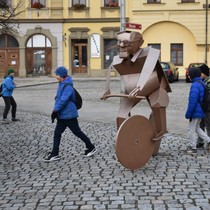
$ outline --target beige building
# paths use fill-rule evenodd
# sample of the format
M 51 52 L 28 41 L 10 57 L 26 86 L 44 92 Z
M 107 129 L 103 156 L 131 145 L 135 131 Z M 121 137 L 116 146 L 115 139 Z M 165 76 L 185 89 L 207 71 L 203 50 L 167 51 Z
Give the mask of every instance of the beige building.
M 117 54 L 116 39 L 117 32 L 120 31 L 120 2 L 117 0 L 25 0 L 22 8 L 28 8 L 19 17 L 20 24 L 14 35 L 4 33 L 0 35 L 0 77 L 3 77 L 8 67 L 14 67 L 20 77 L 43 75 L 52 76 L 56 67 L 62 65 L 66 66 L 69 70 L 70 74 L 81 76 L 88 76 L 93 77 L 104 76 L 105 71 L 112 62 L 113 56 Z M 209 5 L 207 0 L 125 0 L 126 10 L 126 20 L 128 23 L 141 24 L 142 30 L 126 28 L 129 30 L 139 30 L 143 35 L 145 41 L 143 47 L 150 45 L 161 50 L 160 61 L 173 61 L 179 68 L 180 76 L 185 75 L 185 68 L 192 62 L 205 62 L 210 65 L 209 45 L 210 37 L 208 28 L 209 22 Z M 6 0 L 9 6 L 14 7 L 19 0 Z M 4 8 L 0 8 L 3 12 Z

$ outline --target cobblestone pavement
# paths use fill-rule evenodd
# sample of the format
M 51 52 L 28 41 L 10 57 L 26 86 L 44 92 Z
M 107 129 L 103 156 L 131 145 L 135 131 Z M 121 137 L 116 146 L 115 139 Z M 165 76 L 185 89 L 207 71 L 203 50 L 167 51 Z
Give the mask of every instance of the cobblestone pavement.
M 187 155 L 185 151 L 187 146 L 186 132 L 181 134 L 170 132 L 163 138 L 158 155 L 151 158 L 144 168 L 132 171 L 124 168 L 117 160 L 115 153 L 114 142 L 116 131 L 115 125 L 112 121 L 108 122 L 88 120 L 88 119 L 79 120 L 82 130 L 88 135 L 98 148 L 98 152 L 94 157 L 86 158 L 79 155 L 85 149 L 83 144 L 70 131 L 66 130 L 63 135 L 60 148 L 61 160 L 51 163 L 43 163 L 43 158 L 50 149 L 52 145 L 53 132 L 55 125 L 51 123 L 49 115 L 47 111 L 51 104 L 46 105 L 47 109 L 33 112 L 33 110 L 21 110 L 21 100 L 25 99 L 29 106 L 33 106 L 31 96 L 34 100 L 34 105 L 39 95 L 40 103 L 45 104 L 46 100 L 51 100 L 56 88 L 56 84 L 46 85 L 15 89 L 15 97 L 18 101 L 19 110 L 17 114 L 21 121 L 4 125 L 0 124 L 0 139 L 1 143 L 0 152 L 0 210 L 68 210 L 72 209 L 83 210 L 115 210 L 119 209 L 144 210 L 168 210 L 183 209 L 196 210 L 201 209 L 206 210 L 210 209 L 210 156 L 207 150 L 199 150 L 197 155 Z M 100 95 L 103 90 L 103 82 L 94 81 L 90 82 L 74 82 L 77 88 L 83 96 L 84 100 L 96 105 L 106 103 L 117 107 L 119 101 L 114 99 L 103 102 L 99 101 Z M 189 84 L 180 81 L 171 85 L 173 91 L 170 95 L 170 101 L 169 110 L 177 112 L 185 110 L 189 88 Z M 2 107 L 0 102 L 0 114 L 2 114 Z M 147 106 L 144 101 L 141 106 Z M 118 83 L 114 82 L 114 89 Z

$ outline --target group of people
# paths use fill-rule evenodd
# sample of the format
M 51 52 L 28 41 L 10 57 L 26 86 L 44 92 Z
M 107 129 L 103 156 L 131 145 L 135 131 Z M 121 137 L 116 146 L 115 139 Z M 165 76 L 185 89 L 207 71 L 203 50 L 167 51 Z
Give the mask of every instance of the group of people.
M 205 64 L 204 64 L 197 68 L 195 67 L 189 69 L 189 78 L 192 82 L 191 88 L 190 88 L 188 104 L 187 109 L 185 116 L 186 119 L 189 119 L 189 126 L 188 130 L 189 136 L 189 146 L 187 150 L 187 152 L 193 154 L 197 153 L 197 149 L 202 148 L 204 148 L 204 143 L 208 144 L 207 145 L 207 148 L 210 149 L 210 113 L 206 112 L 205 114 L 202 108 L 201 103 L 204 97 L 205 89 L 204 87 L 206 86 L 210 88 L 210 84 L 209 67 Z M 205 127 L 207 132 L 206 134 L 205 129 Z
M 56 78 L 59 81 L 57 91 L 54 107 L 51 117 L 52 123 L 57 119 L 57 123 L 55 128 L 54 135 L 53 147 L 52 151 L 48 153 L 44 159 L 45 162 L 49 162 L 61 159 L 60 158 L 59 153 L 59 147 L 62 134 L 67 127 L 71 130 L 73 134 L 83 141 L 85 143 L 86 149 L 82 155 L 88 157 L 92 156 L 98 151 L 85 133 L 83 133 L 79 126 L 77 118 L 78 118 L 78 112 L 77 108 L 75 104 L 75 95 L 73 87 L 73 82 L 71 77 L 69 76 L 66 67 L 60 66 L 55 70 Z M 7 124 L 13 121 L 20 121 L 16 117 L 16 113 L 17 105 L 13 96 L 13 91 L 16 87 L 16 83 L 14 81 L 15 72 L 13 68 L 9 68 L 7 74 L 4 79 L 1 93 L 5 103 L 5 107 L 3 113 L 2 124 Z M 7 118 L 10 107 L 12 107 L 11 111 L 12 115 L 11 121 Z
M 53 111 L 51 115 L 52 123 L 57 119 L 57 122 L 54 133 L 54 138 L 52 151 L 44 157 L 45 162 L 55 161 L 60 159 L 59 153 L 59 149 L 61 137 L 63 133 L 67 127 L 71 130 L 73 134 L 83 141 L 86 147 L 86 149 L 83 155 L 89 157 L 95 154 L 97 150 L 94 145 L 90 140 L 85 133 L 83 133 L 79 126 L 77 118 L 78 118 L 78 112 L 77 108 L 75 104 L 75 95 L 73 87 L 73 83 L 72 78 L 68 75 L 68 71 L 64 66 L 60 66 L 55 70 L 56 78 L 59 82 L 58 85 L 57 92 Z M 197 68 L 189 68 L 189 77 L 192 82 L 189 94 L 189 99 L 186 113 L 185 115 L 186 119 L 189 119 L 189 147 L 187 151 L 189 153 L 197 153 L 197 148 L 203 148 L 205 142 L 210 150 L 210 113 L 204 113 L 201 106 L 201 101 L 203 100 L 204 94 L 205 85 L 209 85 L 209 89 L 210 87 L 209 67 L 205 64 Z M 14 81 L 15 72 L 13 68 L 9 68 L 7 74 L 4 79 L 2 91 L 1 93 L 5 103 L 5 107 L 3 113 L 2 124 L 19 121 L 16 117 L 16 113 L 17 105 L 13 97 L 13 91 L 16 87 L 16 83 Z M 7 117 L 11 106 L 12 119 L 8 121 Z M 205 127 L 208 133 L 204 132 Z M 197 134 L 199 137 L 197 140 Z

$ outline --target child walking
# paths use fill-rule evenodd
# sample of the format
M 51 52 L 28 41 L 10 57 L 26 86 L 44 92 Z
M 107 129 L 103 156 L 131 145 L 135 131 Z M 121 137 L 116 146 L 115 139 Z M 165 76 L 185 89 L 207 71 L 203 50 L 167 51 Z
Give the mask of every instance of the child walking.
M 88 157 L 89 157 L 95 154 L 97 150 L 85 133 L 83 133 L 79 126 L 77 118 L 78 118 L 78 112 L 76 106 L 74 102 L 75 100 L 75 96 L 73 88 L 73 81 L 71 77 L 67 75 L 67 69 L 63 66 L 61 66 L 56 69 L 55 74 L 56 74 L 56 78 L 59 82 L 57 90 L 57 93 L 54 106 L 54 109 L 51 115 L 52 122 L 52 124 L 56 118 L 57 122 L 56 127 L 54 133 L 53 146 L 52 150 L 44 159 L 45 162 L 49 162 L 53 161 L 58 160 L 60 159 L 59 152 L 59 148 L 62 134 L 65 130 L 67 127 L 71 130 L 73 134 L 83 141 L 85 143 L 86 149 L 82 155 Z
M 200 77 L 201 76 L 201 72 L 199 68 L 190 68 L 189 71 L 189 76 L 192 83 L 189 94 L 188 105 L 187 110 L 185 116 L 186 119 L 189 119 L 189 130 L 188 128 L 189 136 L 189 146 L 187 150 L 187 153 L 197 153 L 196 145 L 197 141 L 197 135 L 205 141 L 208 145 L 209 148 L 210 146 L 210 138 L 200 127 L 200 123 L 203 118 L 205 118 L 205 114 L 202 109 L 201 107 L 201 103 L 203 99 L 204 95 L 204 88 L 205 84 L 204 83 Z

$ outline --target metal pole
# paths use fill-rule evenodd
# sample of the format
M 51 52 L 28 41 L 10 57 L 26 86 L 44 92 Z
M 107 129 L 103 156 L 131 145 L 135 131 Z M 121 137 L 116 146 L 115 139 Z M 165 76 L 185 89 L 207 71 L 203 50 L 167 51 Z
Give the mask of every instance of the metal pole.
M 126 29 L 126 13 L 125 4 L 125 0 L 120 0 L 120 23 L 121 23 L 120 27 L 120 31 L 125 31 Z M 125 90 L 124 84 L 121 78 L 120 83 L 120 92 L 123 93 L 124 93 L 124 88 Z M 122 100 L 121 98 L 120 100 Z
M 205 37 L 206 35 L 205 40 L 205 62 L 207 65 L 208 59 L 208 8 L 209 4 L 208 6 L 208 0 L 206 0 L 206 26 Z
M 120 0 L 120 21 L 121 23 L 120 30 L 123 31 L 126 29 L 126 13 L 125 4 L 125 0 Z

